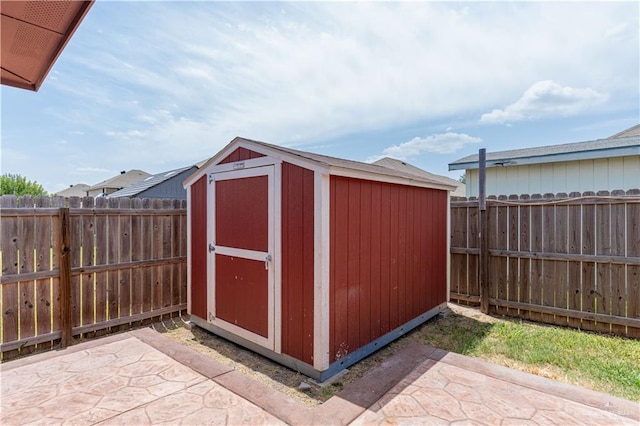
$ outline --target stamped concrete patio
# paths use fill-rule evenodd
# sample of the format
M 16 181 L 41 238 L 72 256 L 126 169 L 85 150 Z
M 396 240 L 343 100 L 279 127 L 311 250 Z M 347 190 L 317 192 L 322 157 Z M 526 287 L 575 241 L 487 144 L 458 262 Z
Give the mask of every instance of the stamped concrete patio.
M 311 408 L 206 357 L 150 329 L 141 329 L 79 344 L 65 350 L 46 353 L 8 362 L 0 365 L 1 397 L 0 423 L 4 425 L 43 424 L 226 424 L 230 425 L 293 424 L 499 424 L 568 424 L 637 425 L 640 421 L 640 404 L 486 363 L 482 361 L 420 345 L 409 346 L 361 379 L 318 407 Z

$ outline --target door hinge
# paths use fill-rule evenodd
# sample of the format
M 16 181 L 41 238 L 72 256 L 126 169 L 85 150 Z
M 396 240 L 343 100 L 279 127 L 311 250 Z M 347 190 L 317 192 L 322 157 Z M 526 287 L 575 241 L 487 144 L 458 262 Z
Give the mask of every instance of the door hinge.
M 215 246 L 211 243 L 209 243 L 208 246 L 208 250 L 210 253 L 215 251 Z
M 215 180 L 214 175 L 213 173 L 210 173 L 208 177 L 209 179 L 209 184 L 210 184 Z
M 268 255 L 265 258 L 265 269 L 268 270 L 269 268 L 269 263 L 272 259 L 272 256 L 270 254 L 266 254 Z
M 209 321 L 213 321 L 215 318 L 215 317 L 210 311 L 209 313 Z

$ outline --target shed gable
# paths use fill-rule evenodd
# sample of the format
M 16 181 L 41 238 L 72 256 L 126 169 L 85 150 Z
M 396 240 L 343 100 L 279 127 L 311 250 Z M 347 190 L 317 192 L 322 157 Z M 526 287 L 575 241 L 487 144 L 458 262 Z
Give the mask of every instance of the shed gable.
M 224 164 L 247 160 L 257 158 L 264 157 L 265 155 L 245 148 L 243 147 L 239 147 L 226 157 L 217 164 Z

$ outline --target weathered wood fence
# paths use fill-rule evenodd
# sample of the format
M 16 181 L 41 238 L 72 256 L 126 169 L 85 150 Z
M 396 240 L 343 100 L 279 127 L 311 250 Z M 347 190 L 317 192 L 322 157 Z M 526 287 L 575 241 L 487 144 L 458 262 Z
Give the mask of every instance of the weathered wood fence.
M 640 337 L 640 190 L 606 192 L 535 195 L 488 197 L 487 204 L 489 222 L 487 235 L 489 251 L 488 261 L 489 303 L 490 311 L 535 321 L 623 335 L 631 337 Z M 478 286 L 479 250 L 478 199 L 454 198 L 451 203 L 451 300 L 464 303 L 479 303 L 481 293 Z
M 62 341 L 63 345 L 73 336 L 124 328 L 149 320 L 175 315 L 186 309 L 186 202 L 177 200 L 78 198 L 1 196 L 0 201 L 1 252 L 0 303 L 2 323 L 0 327 L 0 348 L 4 359 L 41 347 L 50 348 Z

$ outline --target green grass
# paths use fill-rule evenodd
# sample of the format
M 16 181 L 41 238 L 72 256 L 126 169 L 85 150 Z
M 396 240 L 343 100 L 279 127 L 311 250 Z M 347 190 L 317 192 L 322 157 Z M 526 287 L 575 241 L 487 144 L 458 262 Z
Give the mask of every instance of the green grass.
M 493 323 L 481 322 L 468 317 L 453 314 L 446 318 L 433 322 L 430 333 L 423 333 L 425 343 L 453 352 L 480 358 L 493 362 L 522 369 L 526 371 L 561 380 L 631 400 L 640 401 L 640 341 L 565 328 L 541 325 L 518 321 L 498 321 Z

